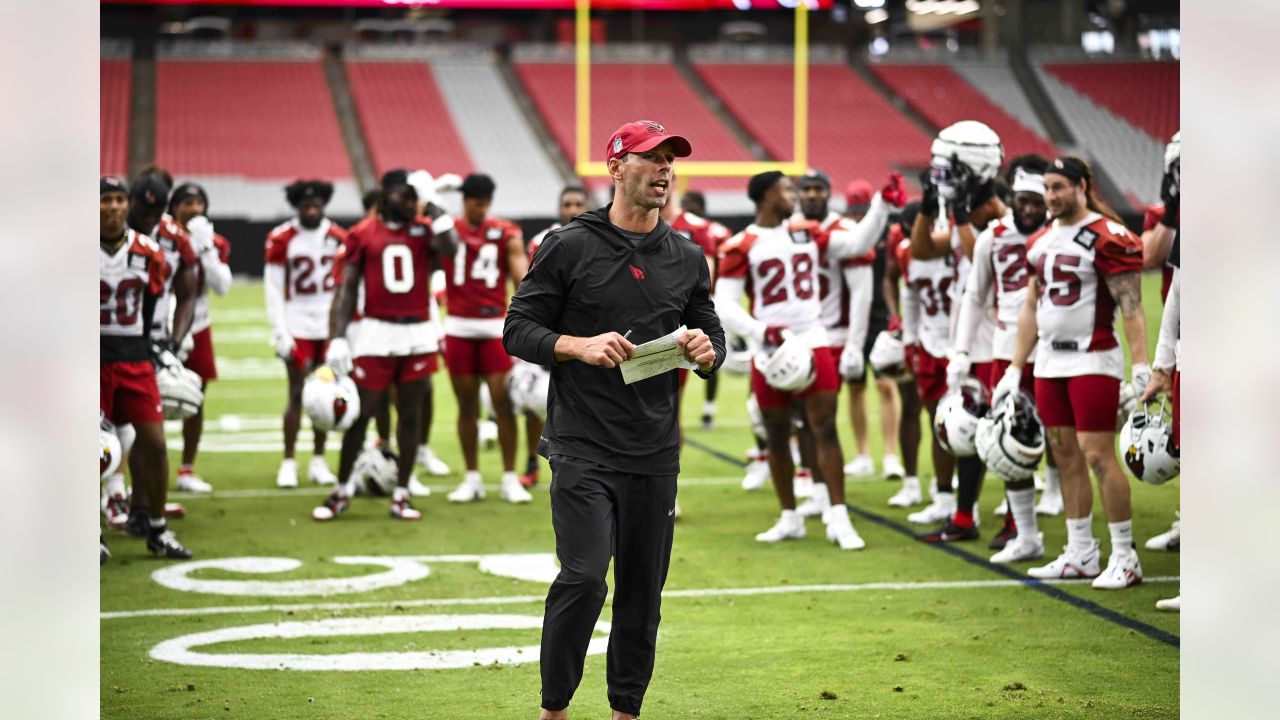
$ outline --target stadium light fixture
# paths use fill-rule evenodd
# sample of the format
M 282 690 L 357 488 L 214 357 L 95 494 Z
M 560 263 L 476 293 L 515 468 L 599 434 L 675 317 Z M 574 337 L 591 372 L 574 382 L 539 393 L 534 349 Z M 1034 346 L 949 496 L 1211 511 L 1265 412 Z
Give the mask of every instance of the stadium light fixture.
M 854 0 L 854 5 L 861 9 L 875 9 L 882 8 L 886 5 L 886 0 Z

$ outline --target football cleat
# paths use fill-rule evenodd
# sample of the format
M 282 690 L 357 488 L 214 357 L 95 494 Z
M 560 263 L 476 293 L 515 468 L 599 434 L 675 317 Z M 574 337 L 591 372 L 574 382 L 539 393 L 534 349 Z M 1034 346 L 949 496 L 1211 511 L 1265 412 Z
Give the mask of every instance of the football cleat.
M 1064 547 L 1062 554 L 1046 565 L 1028 569 L 1028 576 L 1037 579 L 1057 579 L 1094 578 L 1099 576 L 1101 572 L 1100 561 L 1100 542 L 1094 539 L 1087 550 L 1079 551 L 1073 550 L 1069 545 Z
M 813 492 L 814 482 L 810 470 L 806 468 L 796 467 L 793 483 L 793 493 L 796 498 L 807 498 L 811 496 Z
M 176 484 L 178 490 L 186 492 L 197 493 L 211 493 L 213 489 L 211 485 L 203 480 L 200 476 L 196 475 L 192 472 L 179 472 Z
M 526 488 L 532 488 L 538 484 L 539 470 L 536 468 L 519 476 L 518 480 L 521 485 Z
M 109 528 L 119 530 L 124 529 L 129 516 L 129 504 L 127 498 L 121 494 L 105 495 L 101 495 L 100 507 Z
M 1145 549 L 1162 552 L 1180 552 L 1180 521 L 1175 520 L 1169 530 L 1148 540 L 1145 544 Z
M 312 519 L 321 522 L 330 521 L 349 508 L 350 499 L 342 493 L 341 488 L 334 490 L 326 500 L 324 504 L 313 509 L 312 514 Z
M 1008 516 L 1008 503 L 1007 498 L 1001 500 L 1001 502 L 995 509 L 993 513 L 996 516 Z
M 803 518 L 824 517 L 827 512 L 831 507 L 828 490 L 825 485 L 815 485 L 812 495 L 797 507 L 796 512 Z
M 162 556 L 167 559 L 190 559 L 193 555 L 192 551 L 181 544 L 171 530 L 167 528 L 157 528 L 147 536 L 146 545 L 149 551 L 158 556 Z
M 167 519 L 180 519 L 186 517 L 186 509 L 182 504 L 173 502 L 166 502 L 164 508 L 164 517 Z
M 407 485 L 409 493 L 411 497 L 428 497 L 432 493 L 431 488 L 421 483 L 415 474 L 411 474 Z
M 531 502 L 533 498 L 526 488 L 520 483 L 518 478 L 513 473 L 509 475 L 505 475 L 502 481 L 500 491 L 500 499 L 506 502 L 514 504 L 522 504 Z
M 1092 583 L 1092 588 L 1106 590 L 1119 590 L 1142 583 L 1142 570 L 1139 557 L 1136 551 L 1132 549 L 1112 552 L 1106 569 Z
M 278 470 L 276 480 L 276 484 L 278 488 L 287 489 L 296 488 L 298 485 L 298 477 L 296 461 L 292 459 L 284 459 Z
M 425 469 L 429 475 L 436 476 L 441 476 L 448 475 L 451 471 L 449 466 L 436 456 L 429 446 L 423 445 L 418 448 L 416 459 L 417 463 Z
M 1156 608 L 1162 611 L 1169 612 L 1180 613 L 1180 595 L 1174 598 L 1158 600 L 1156 604 Z
M 989 549 L 998 550 L 1003 549 L 1010 540 L 1017 536 L 1018 532 L 1013 516 L 1009 513 L 1004 515 L 1003 523 L 1000 530 L 988 546 Z
M 883 472 L 883 477 L 890 480 L 895 479 L 902 479 L 905 475 L 905 469 L 897 455 L 887 454 L 883 458 L 882 462 Z
M 866 544 L 853 526 L 846 509 L 830 509 L 823 518 L 826 524 L 826 536 L 828 541 L 836 543 L 842 550 L 859 550 L 865 548 Z
M 1037 533 L 1034 537 L 1023 535 L 1017 536 L 1009 540 L 1001 550 L 990 557 L 989 562 L 997 564 L 1007 564 L 1042 558 L 1044 554 L 1043 533 Z
M 390 516 L 395 519 L 410 521 L 417 521 L 422 519 L 422 513 L 413 507 L 410 496 L 407 491 L 403 491 L 397 490 L 394 494 L 390 506 Z
M 308 478 L 311 483 L 322 486 L 327 486 L 336 485 L 337 481 L 336 477 L 328 467 L 323 457 L 315 456 L 310 459 L 308 470 Z
M 888 504 L 893 507 L 908 508 L 923 502 L 923 497 L 921 489 L 917 481 L 914 485 L 908 485 L 904 483 L 903 487 L 888 500 Z
M 870 457 L 866 455 L 858 455 L 843 467 L 844 475 L 856 477 L 864 477 L 872 475 L 875 470 L 874 464 Z
M 803 520 L 794 510 L 789 512 L 784 510 L 777 523 L 768 530 L 757 534 L 755 538 L 757 542 L 772 543 L 788 540 L 804 539 L 806 533 Z
M 450 502 L 459 503 L 473 502 L 485 499 L 485 490 L 482 481 L 477 477 L 475 478 L 465 478 L 456 489 L 448 494 L 447 498 Z
M 771 472 L 767 460 L 767 454 L 763 452 L 754 452 L 749 454 L 750 461 L 746 467 L 746 473 L 741 482 L 742 489 L 748 491 L 756 490 L 761 488 L 771 479 Z
M 916 535 L 917 539 L 932 544 L 975 540 L 979 538 L 978 528 L 973 526 L 965 527 L 949 522 L 936 530 Z
M 1037 515 L 1050 516 L 1056 516 L 1061 515 L 1064 511 L 1064 502 L 1060 490 L 1056 492 L 1049 492 L 1047 490 L 1041 493 L 1041 497 L 1035 507 L 1035 511 Z
M 493 447 L 496 443 L 498 438 L 498 430 L 496 422 L 489 420 L 480 420 L 478 424 L 478 442 L 482 447 L 487 448 Z
M 916 524 L 929 525 L 948 522 L 954 514 L 956 509 L 956 501 L 953 493 L 938 493 L 931 504 L 919 511 L 910 514 L 907 519 L 911 523 Z

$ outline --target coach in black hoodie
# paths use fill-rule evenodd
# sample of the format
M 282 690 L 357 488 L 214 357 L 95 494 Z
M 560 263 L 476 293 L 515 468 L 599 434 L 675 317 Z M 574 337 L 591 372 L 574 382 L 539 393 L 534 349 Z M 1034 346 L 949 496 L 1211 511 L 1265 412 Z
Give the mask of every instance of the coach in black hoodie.
M 716 370 L 725 358 L 724 336 L 710 294 L 710 274 L 700 248 L 671 230 L 658 214 L 671 196 L 674 158 L 690 155 L 690 144 L 651 120 L 626 124 L 611 135 L 606 151 L 616 202 L 577 217 L 546 238 L 510 305 L 502 337 L 508 354 L 552 368 L 547 421 L 540 449 L 552 467 L 551 506 L 560 571 L 547 596 L 541 647 L 542 720 L 566 718 L 565 710 L 580 681 L 588 645 L 608 590 L 605 577 L 611 558 L 616 556 L 613 616 L 608 649 L 608 696 L 615 720 L 637 717 L 653 668 L 662 589 L 670 561 L 679 457 L 678 378 L 674 371 L 625 386 L 616 365 L 632 356 L 635 345 L 688 326 L 679 344 L 704 378 Z

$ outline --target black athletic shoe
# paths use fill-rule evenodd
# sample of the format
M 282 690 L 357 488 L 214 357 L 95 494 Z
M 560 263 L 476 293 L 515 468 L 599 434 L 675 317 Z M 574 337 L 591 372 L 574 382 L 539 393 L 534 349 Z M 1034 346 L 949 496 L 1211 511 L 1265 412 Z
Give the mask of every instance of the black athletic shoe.
M 701 417 L 701 426 L 704 431 L 709 431 L 713 429 L 714 425 L 714 418 L 712 414 L 704 413 Z
M 927 543 L 943 543 L 961 541 L 971 541 L 979 538 L 979 532 L 977 527 L 961 527 L 949 521 L 946 525 L 934 531 L 918 534 L 917 539 Z
M 176 538 L 172 531 L 165 526 L 154 530 L 147 538 L 146 544 L 148 549 L 154 554 L 169 559 L 190 559 L 193 555 L 192 551 L 181 544 Z
M 151 535 L 150 520 L 150 516 L 147 508 L 143 507 L 137 507 L 136 505 L 130 508 L 129 515 L 122 529 L 127 535 L 138 538 L 147 538 Z
M 1003 524 L 1001 529 L 993 539 L 988 547 L 993 550 L 1002 550 L 1010 540 L 1017 536 L 1017 529 L 1011 512 L 1005 514 Z

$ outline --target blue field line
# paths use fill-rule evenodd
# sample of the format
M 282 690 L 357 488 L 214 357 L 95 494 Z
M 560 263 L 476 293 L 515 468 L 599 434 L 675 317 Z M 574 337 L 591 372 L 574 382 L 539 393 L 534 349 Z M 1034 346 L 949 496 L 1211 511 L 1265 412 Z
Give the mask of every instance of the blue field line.
M 1176 648 L 1180 648 L 1180 637 L 1067 592 L 1057 587 L 1032 579 L 1009 567 L 992 563 L 980 556 L 968 552 L 954 545 L 945 543 L 922 543 L 984 569 L 1019 582 L 1028 588 L 1089 613 L 1100 618 L 1142 634 Z M 848 507 L 851 513 L 904 535 L 917 543 L 916 532 L 909 527 L 875 513 L 855 507 Z M 742 467 L 746 464 L 737 458 L 702 443 L 686 438 L 685 444 L 738 467 Z

